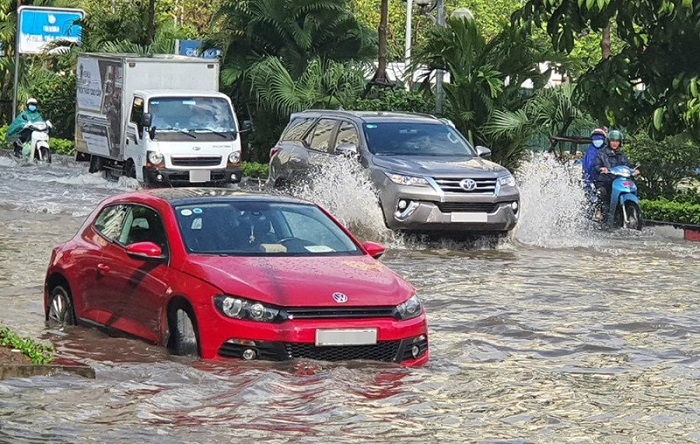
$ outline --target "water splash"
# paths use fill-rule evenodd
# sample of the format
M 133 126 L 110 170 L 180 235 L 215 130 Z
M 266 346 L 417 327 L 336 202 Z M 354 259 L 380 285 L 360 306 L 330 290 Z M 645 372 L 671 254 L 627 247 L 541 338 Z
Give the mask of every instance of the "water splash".
M 512 241 L 543 247 L 564 247 L 591 246 L 594 240 L 592 226 L 582 215 L 586 204 L 586 197 L 579 180 L 581 173 L 580 167 L 572 164 L 563 164 L 552 156 L 547 154 L 535 154 L 529 161 L 524 163 L 518 172 L 518 179 L 521 196 L 521 214 L 519 222 L 511 236 Z
M 398 237 L 385 226 L 383 215 L 378 202 L 377 191 L 370 179 L 367 171 L 356 160 L 338 156 L 324 163 L 317 174 L 312 175 L 309 180 L 297 185 L 293 186 L 291 191 L 294 196 L 316 202 L 334 215 L 342 223 L 350 229 L 353 234 L 362 239 L 391 243 L 398 242 Z

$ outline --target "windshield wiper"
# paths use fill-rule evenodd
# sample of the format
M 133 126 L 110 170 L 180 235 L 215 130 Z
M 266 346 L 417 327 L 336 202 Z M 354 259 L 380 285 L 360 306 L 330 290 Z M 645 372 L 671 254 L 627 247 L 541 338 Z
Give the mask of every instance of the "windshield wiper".
M 228 138 L 227 133 L 225 133 L 211 129 L 207 128 L 197 128 L 190 131 L 197 132 L 209 132 L 220 136 L 224 138 Z
M 191 137 L 196 139 L 197 138 L 196 135 L 192 134 L 190 131 L 186 130 L 179 130 L 180 133 L 185 134 Z

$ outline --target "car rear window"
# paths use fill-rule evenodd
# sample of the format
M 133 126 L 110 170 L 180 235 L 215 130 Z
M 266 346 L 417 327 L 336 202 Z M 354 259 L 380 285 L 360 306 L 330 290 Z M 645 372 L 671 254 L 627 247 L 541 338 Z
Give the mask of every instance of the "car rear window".
M 308 118 L 296 118 L 290 122 L 281 137 L 281 141 L 301 141 L 306 133 L 313 124 L 314 119 Z
M 361 255 L 362 253 L 352 239 L 331 219 L 316 206 L 303 204 L 235 200 L 214 202 L 206 201 L 175 206 L 175 211 L 184 243 L 188 251 L 195 254 L 240 255 L 274 255 L 279 256 L 302 255 Z

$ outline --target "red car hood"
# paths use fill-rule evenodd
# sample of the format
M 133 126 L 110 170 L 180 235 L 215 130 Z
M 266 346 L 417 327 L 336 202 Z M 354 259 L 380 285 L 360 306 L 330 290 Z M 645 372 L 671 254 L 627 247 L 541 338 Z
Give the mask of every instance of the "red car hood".
M 332 297 L 333 293 L 340 292 L 348 296 L 348 302 L 343 306 L 383 306 L 396 305 L 408 299 L 415 291 L 410 284 L 380 262 L 368 256 L 284 257 L 245 257 L 189 256 L 182 271 L 204 280 L 221 289 L 223 293 L 239 296 L 280 306 L 291 307 L 338 306 Z

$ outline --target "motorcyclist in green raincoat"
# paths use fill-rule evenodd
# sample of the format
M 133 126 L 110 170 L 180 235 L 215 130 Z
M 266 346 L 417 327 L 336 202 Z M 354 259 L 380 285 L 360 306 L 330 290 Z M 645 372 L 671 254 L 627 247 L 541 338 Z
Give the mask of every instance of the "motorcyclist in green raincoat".
M 27 108 L 15 118 L 8 128 L 6 136 L 6 142 L 14 142 L 14 153 L 17 157 L 21 157 L 23 144 L 28 141 L 31 136 L 31 131 L 24 131 L 28 123 L 44 121 L 44 119 L 38 111 L 38 101 L 33 98 L 29 98 L 26 103 Z

